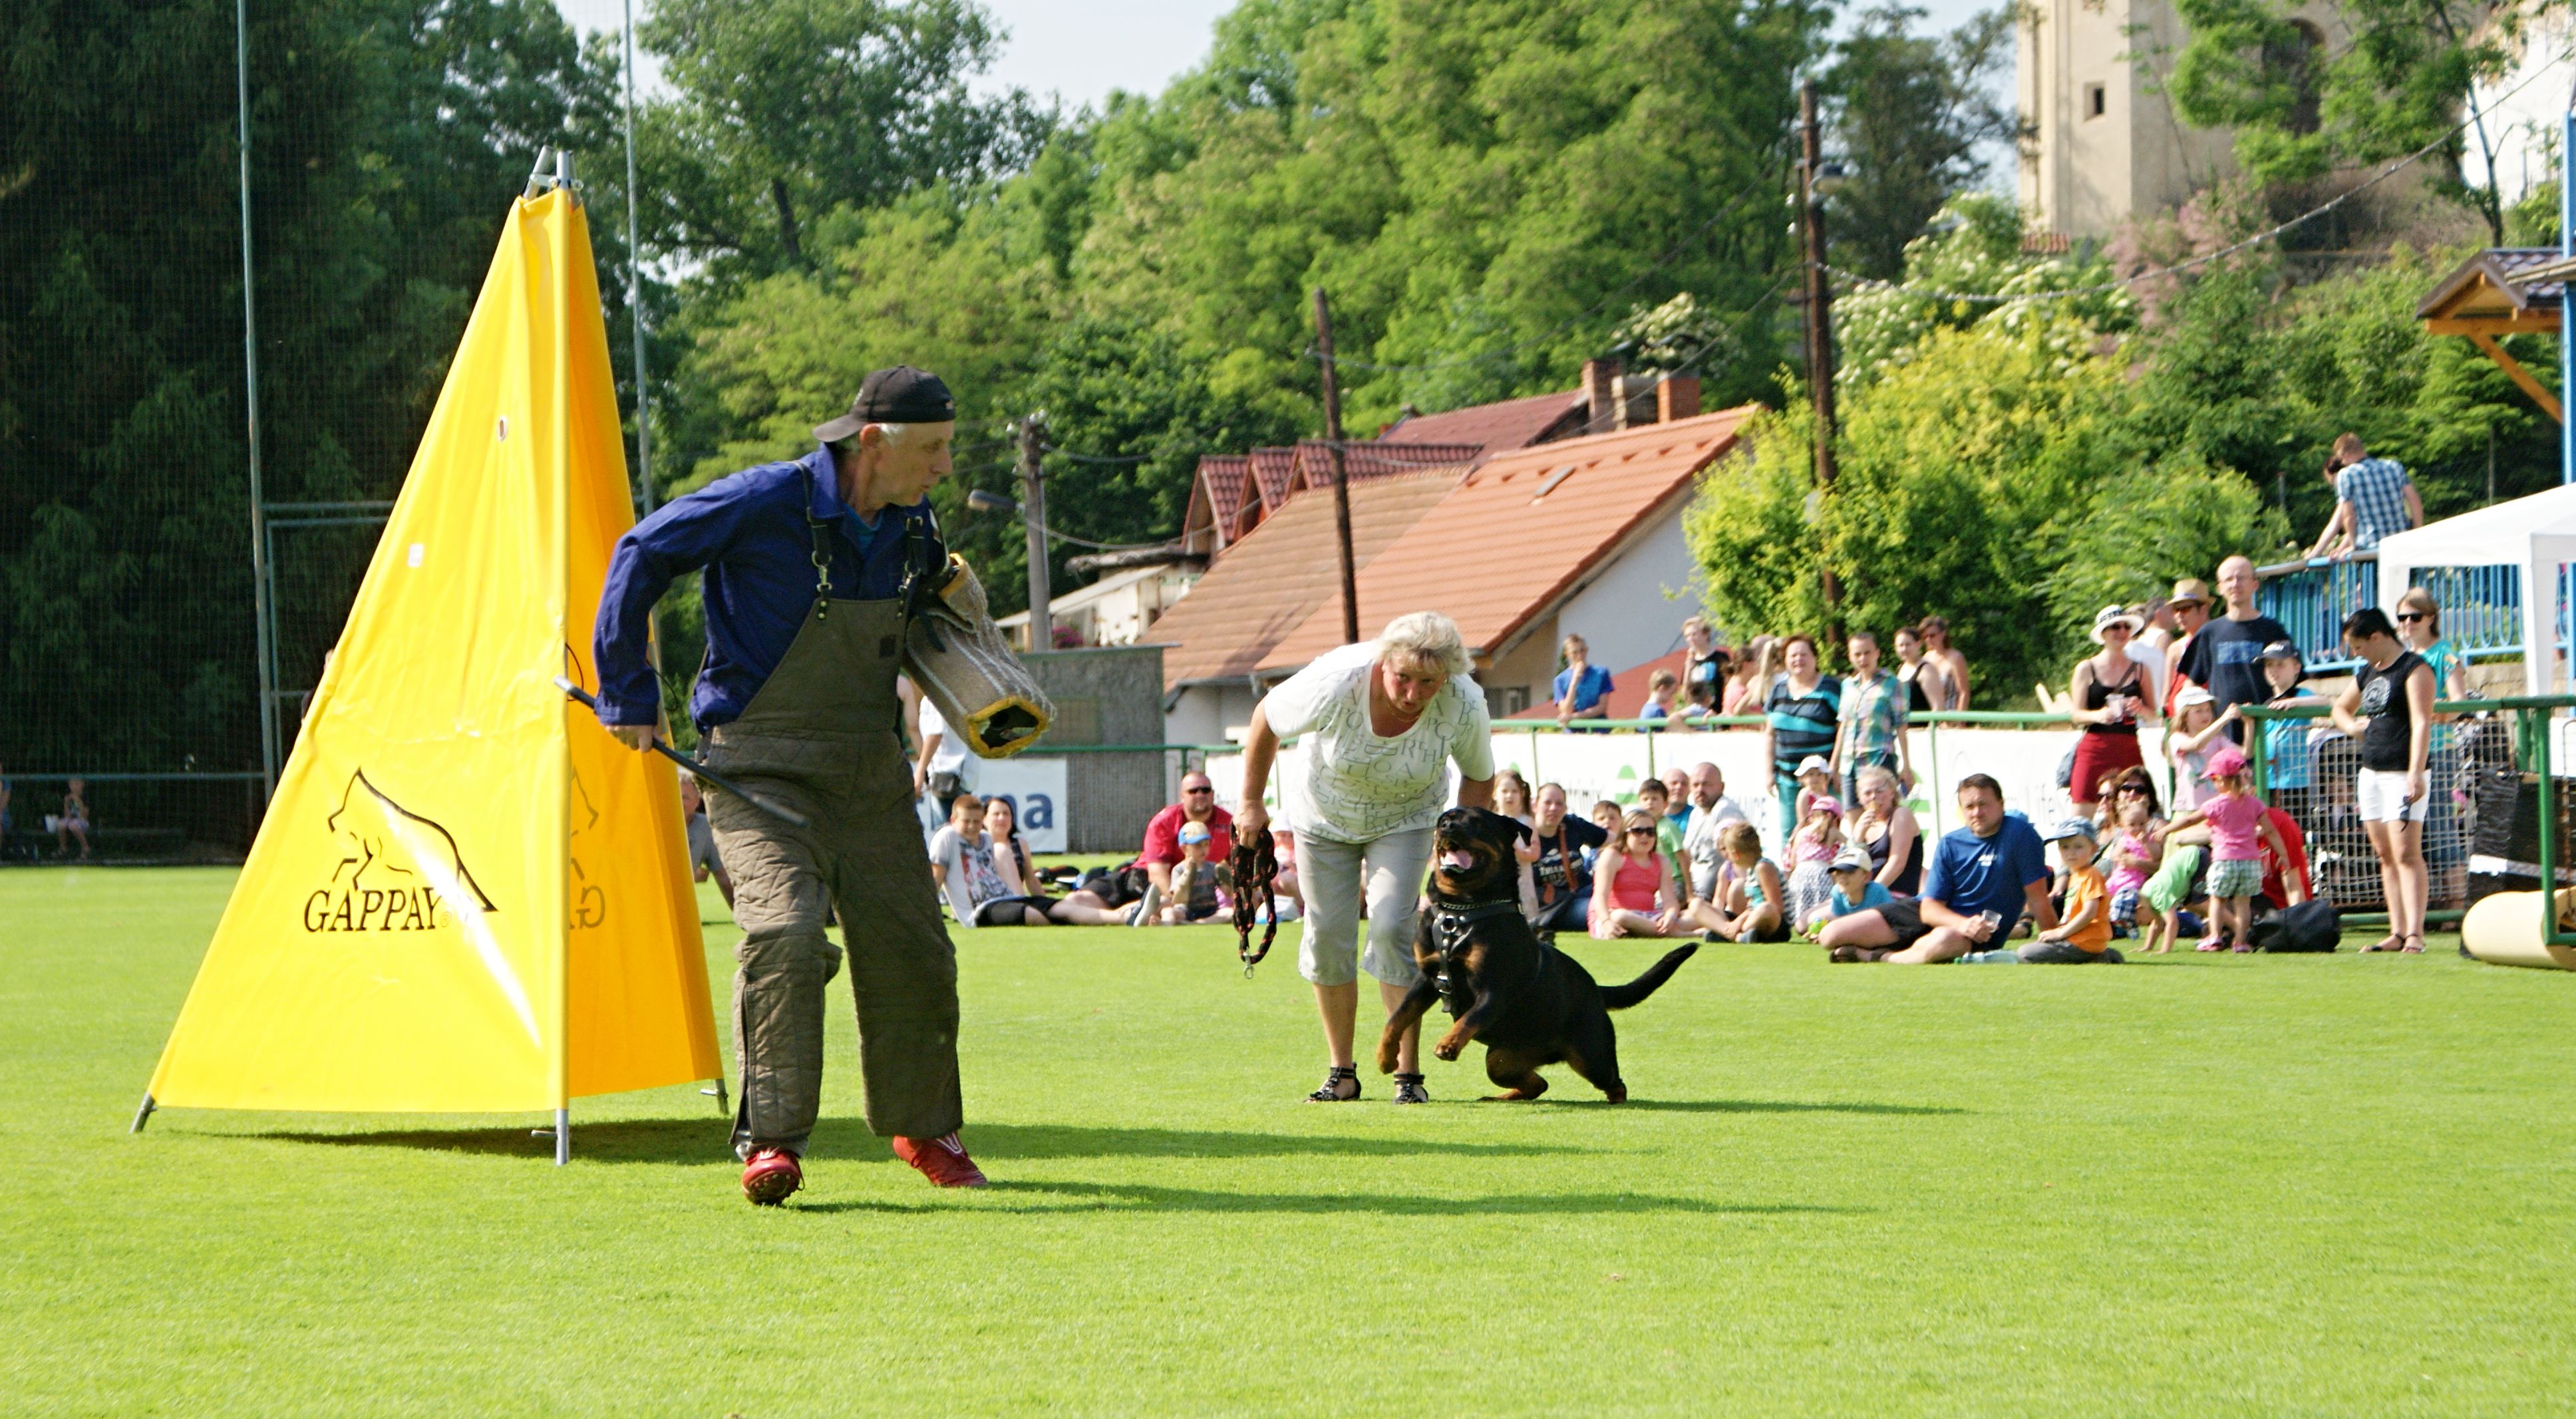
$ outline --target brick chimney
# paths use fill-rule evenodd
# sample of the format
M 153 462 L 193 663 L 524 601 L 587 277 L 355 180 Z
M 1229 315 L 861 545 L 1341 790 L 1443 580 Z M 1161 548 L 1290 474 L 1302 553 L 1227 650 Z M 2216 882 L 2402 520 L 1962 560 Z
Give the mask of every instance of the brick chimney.
M 1621 359 L 1605 357 L 1586 361 L 1582 368 L 1583 387 L 1587 403 L 1587 433 L 1605 432 L 1617 427 L 1621 404 L 1618 386 L 1623 366 Z
M 1700 380 L 1695 376 L 1676 373 L 1663 380 L 1657 390 L 1657 422 L 1666 423 L 1697 416 L 1700 412 Z

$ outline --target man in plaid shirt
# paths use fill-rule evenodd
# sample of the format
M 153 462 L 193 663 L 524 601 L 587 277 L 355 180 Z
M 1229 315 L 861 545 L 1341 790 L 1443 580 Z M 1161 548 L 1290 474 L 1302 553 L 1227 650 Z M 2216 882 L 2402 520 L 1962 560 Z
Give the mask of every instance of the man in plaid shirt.
M 2421 525 L 2423 517 L 2422 498 L 2401 464 L 2392 459 L 2368 457 L 2362 441 L 2353 433 L 2339 436 L 2324 473 L 2336 489 L 2337 508 L 2309 555 L 2313 557 L 2334 556 L 2375 548 L 2384 537 Z

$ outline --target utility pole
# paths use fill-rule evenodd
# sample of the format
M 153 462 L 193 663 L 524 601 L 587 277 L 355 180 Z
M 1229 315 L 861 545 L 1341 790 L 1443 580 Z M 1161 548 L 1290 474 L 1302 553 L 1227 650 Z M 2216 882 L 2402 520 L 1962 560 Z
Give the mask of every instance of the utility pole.
M 636 429 L 635 502 L 639 519 L 653 511 L 656 501 L 651 475 L 650 413 L 637 208 L 637 165 L 634 130 L 635 106 L 634 76 L 636 59 L 632 0 L 626 0 L 623 9 L 624 142 L 626 169 L 626 235 L 628 266 L 627 296 L 630 312 Z
M 263 478 L 252 217 L 250 108 L 247 83 L 247 0 L 236 0 L 236 112 L 242 291 L 246 453 L 255 631 L 255 670 L 261 749 L 262 813 L 275 790 L 279 753 L 270 576 Z
M 1835 448 L 1837 429 L 1834 398 L 1834 357 L 1825 238 L 1818 179 L 1821 162 L 1821 140 L 1814 83 L 1811 79 L 1800 86 L 1801 161 L 1798 166 L 1798 199 L 1805 271 L 1806 344 L 1814 411 L 1814 479 L 1819 499 L 1829 495 L 1836 479 Z M 1822 591 L 1828 607 L 1839 608 L 1842 589 L 1829 561 L 1821 570 Z
M 1314 290 L 1313 301 L 1329 467 L 1334 494 L 1345 644 L 1359 642 L 1360 638 L 1347 471 L 1342 450 L 1343 435 L 1328 302 L 1325 290 L 1320 285 Z
M 1033 651 L 1052 650 L 1051 583 L 1045 522 L 1042 456 L 1045 431 L 1044 414 L 1032 411 L 1020 422 L 1018 471 L 1023 485 L 1022 511 L 1027 539 L 1027 578 L 1029 605 L 1029 648 Z

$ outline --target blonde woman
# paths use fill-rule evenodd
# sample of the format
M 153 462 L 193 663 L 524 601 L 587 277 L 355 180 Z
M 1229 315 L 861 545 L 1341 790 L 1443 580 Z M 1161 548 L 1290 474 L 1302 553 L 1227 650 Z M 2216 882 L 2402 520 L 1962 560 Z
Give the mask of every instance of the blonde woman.
M 1238 834 L 1252 838 L 1269 824 L 1264 799 L 1282 737 L 1303 735 L 1302 751 L 1282 792 L 1284 816 L 1296 834 L 1306 918 L 1298 968 L 1313 989 L 1328 1051 L 1328 1076 L 1309 1101 L 1341 1103 L 1361 1096 L 1352 1049 L 1360 968 L 1375 977 L 1390 1017 L 1420 978 L 1413 954 L 1417 907 L 1431 851 L 1433 825 L 1450 798 L 1450 769 L 1456 765 L 1460 806 L 1491 807 L 1495 774 L 1485 697 L 1468 673 L 1469 655 L 1454 621 L 1434 611 L 1397 617 L 1377 639 L 1329 650 L 1271 690 L 1254 709 L 1245 739 Z M 1418 1026 L 1401 1036 L 1395 1077 L 1397 1103 L 1428 1102 L 1418 1066 Z M 1365 959 L 1358 952 L 1358 926 L 1365 897 L 1369 927 Z

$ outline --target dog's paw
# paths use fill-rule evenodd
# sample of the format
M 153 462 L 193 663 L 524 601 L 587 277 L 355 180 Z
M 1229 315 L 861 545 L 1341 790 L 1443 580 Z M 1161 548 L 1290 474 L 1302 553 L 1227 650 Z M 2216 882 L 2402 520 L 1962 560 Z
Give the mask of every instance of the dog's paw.
M 1435 1057 L 1443 1061 L 1455 1061 L 1461 1053 L 1466 1042 L 1459 1032 L 1453 1028 L 1436 1042 L 1433 1051 Z
M 1381 1040 L 1376 1057 L 1378 1068 L 1382 1074 L 1393 1074 L 1399 1061 L 1398 1041 L 1390 1036 Z

